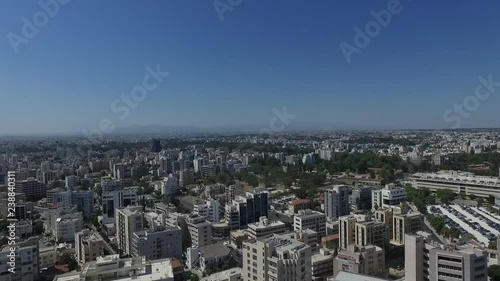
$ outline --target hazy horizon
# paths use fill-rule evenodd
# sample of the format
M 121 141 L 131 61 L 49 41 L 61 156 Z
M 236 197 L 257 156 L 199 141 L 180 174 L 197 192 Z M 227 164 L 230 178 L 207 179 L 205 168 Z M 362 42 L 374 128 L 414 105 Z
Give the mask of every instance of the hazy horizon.
M 303 1 L 271 2 L 262 0 L 244 1 L 221 14 L 214 6 L 213 1 L 130 1 L 110 2 L 73 0 L 53 10 L 47 22 L 26 38 L 23 16 L 32 23 L 36 14 L 45 9 L 36 2 L 7 1 L 0 13 L 0 31 L 4 36 L 0 43 L 0 102 L 4 117 L 0 122 L 0 135 L 27 135 L 80 134 L 104 127 L 114 128 L 108 134 L 114 134 L 131 126 L 164 126 L 206 128 L 251 127 L 257 130 L 275 127 L 283 131 L 306 129 L 359 130 L 482 128 L 498 128 L 500 62 L 495 58 L 500 48 L 500 40 L 496 34 L 500 21 L 495 13 L 500 7 L 498 2 L 439 1 L 363 1 L 357 2 L 320 0 L 312 3 Z M 356 26 L 365 31 L 366 26 L 391 9 L 396 10 L 363 47 L 356 43 Z M 126 102 L 121 96 L 140 92 L 147 89 L 143 99 Z M 347 57 L 342 50 L 342 42 L 358 50 Z M 465 105 L 466 112 L 446 114 L 447 110 L 454 110 L 454 105 Z M 470 98 L 480 92 L 484 96 L 488 89 L 490 94 L 476 104 Z M 283 123 L 284 107 L 290 117 Z

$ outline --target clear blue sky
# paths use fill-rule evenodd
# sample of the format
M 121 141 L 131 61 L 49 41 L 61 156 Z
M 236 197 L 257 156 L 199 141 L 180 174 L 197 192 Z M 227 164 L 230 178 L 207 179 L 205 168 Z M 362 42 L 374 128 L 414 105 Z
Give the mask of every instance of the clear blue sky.
M 363 28 L 373 18 L 369 11 L 386 9 L 389 1 L 275 0 L 245 0 L 220 20 L 210 0 L 131 1 L 73 0 L 62 6 L 57 14 L 26 44 L 21 44 L 16 55 L 7 35 L 11 32 L 21 35 L 22 17 L 32 20 L 34 14 L 41 9 L 36 1 L 6 0 L 0 11 L 0 101 L 1 108 L 0 134 L 14 134 L 70 132 L 96 128 L 101 118 L 109 118 L 116 126 L 160 124 L 164 125 L 209 127 L 232 125 L 267 124 L 273 116 L 272 109 L 288 106 L 288 111 L 298 116 L 293 122 L 305 125 L 341 124 L 355 128 L 445 128 L 451 125 L 443 121 L 443 112 L 473 93 L 478 83 L 477 76 L 492 74 L 495 81 L 500 81 L 500 22 L 498 1 L 459 1 L 401 0 L 402 12 L 392 16 L 391 22 L 358 54 L 353 54 L 351 64 L 347 63 L 339 47 L 341 41 L 354 45 L 354 26 Z M 122 94 L 141 84 L 148 65 L 157 66 L 171 75 L 122 121 L 110 109 L 110 104 Z M 463 122 L 463 127 L 499 127 L 500 87 Z

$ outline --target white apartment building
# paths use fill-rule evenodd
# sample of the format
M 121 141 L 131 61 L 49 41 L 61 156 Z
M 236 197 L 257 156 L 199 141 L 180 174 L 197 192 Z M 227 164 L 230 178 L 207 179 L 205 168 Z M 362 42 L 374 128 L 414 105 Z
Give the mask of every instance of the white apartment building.
M 379 208 L 384 208 L 399 207 L 401 203 L 406 202 L 406 190 L 402 187 L 397 187 L 393 184 L 388 184 L 385 188 L 378 190 L 372 190 L 372 208 L 376 209 L 376 205 Z
M 298 281 L 311 280 L 311 251 L 310 247 L 301 242 L 276 235 L 265 239 L 254 240 L 250 240 L 243 243 L 243 280 L 248 281 L 260 281 L 283 280 Z
M 129 206 L 133 206 L 137 205 L 137 188 L 124 188 L 124 189 L 105 192 L 103 190 L 102 198 L 103 220 L 103 224 L 111 223 L 115 223 L 115 210 L 119 208 L 123 208 Z
M 358 248 L 357 250 L 355 245 L 349 245 L 347 249 L 340 250 L 337 256 L 334 260 L 334 276 L 336 276 L 342 271 L 358 274 L 361 274 L 371 276 L 380 276 L 385 277 L 385 251 L 381 248 L 376 246 L 370 245 Z
M 417 173 L 412 175 L 406 182 L 417 188 L 421 188 L 425 187 L 434 192 L 440 189 L 449 189 L 458 194 L 469 195 L 473 194 L 477 196 L 487 197 L 491 195 L 496 196 L 500 191 L 500 178 L 496 177 L 480 176 L 468 172 L 454 171 L 440 171 L 435 173 Z
M 96 261 L 87 263 L 80 272 L 73 272 L 56 276 L 53 281 L 79 281 L 83 280 L 90 281 L 148 281 L 174 281 L 174 271 L 172 266 L 172 262 L 170 259 L 160 260 L 152 262 L 148 262 L 142 257 L 136 257 L 124 259 L 120 259 L 119 255 L 110 255 L 112 256 L 98 257 Z
M 221 208 L 219 201 L 215 200 L 207 200 L 205 204 L 197 204 L 193 206 L 193 214 L 203 217 L 208 221 L 212 223 L 219 223 L 220 221 L 220 206 Z
M 39 278 L 40 269 L 39 252 L 39 237 L 32 237 L 24 241 L 20 241 L 16 243 L 17 248 L 15 254 L 15 273 L 12 273 L 8 270 L 11 268 L 10 264 L 12 254 L 10 250 L 11 245 L 4 245 L 0 252 L 0 280 L 5 281 L 37 281 Z
M 74 241 L 75 234 L 81 231 L 83 227 L 83 216 L 81 212 L 77 212 L 63 215 L 60 217 L 55 219 L 54 236 L 57 241 L 70 242 Z
M 383 222 L 365 221 L 363 222 L 357 222 L 355 225 L 355 244 L 360 247 L 371 245 L 375 245 L 381 247 L 385 247 L 385 244 L 390 241 L 388 235 L 389 229 Z
M 166 177 L 163 180 L 161 184 L 161 194 L 166 196 L 170 196 L 178 193 L 179 189 L 179 185 L 178 180 L 174 175 L 171 174 Z
M 132 240 L 134 232 L 143 231 L 143 211 L 142 207 L 138 206 L 130 206 L 126 208 L 121 208 L 116 210 L 116 225 L 118 248 L 126 255 L 132 255 L 133 253 Z
M 265 217 L 260 217 L 259 222 L 248 224 L 248 228 L 247 232 L 250 239 L 257 239 L 270 237 L 274 234 L 281 234 L 286 232 L 287 230 L 286 224 L 280 221 L 270 221 Z
M 187 225 L 191 240 L 192 248 L 199 248 L 211 244 L 212 240 L 212 225 L 208 222 L 202 217 L 198 216 L 193 216 L 187 219 Z
M 451 244 L 446 246 L 436 243 L 432 243 L 427 237 L 430 235 L 423 233 L 412 235 L 407 234 L 405 238 L 405 280 L 409 281 L 432 280 L 456 280 L 479 281 L 488 281 L 488 253 L 485 249 L 471 245 L 465 245 L 459 246 Z
M 299 210 L 298 213 L 294 217 L 294 231 L 297 232 L 308 229 L 310 229 L 318 233 L 319 238 L 326 236 L 326 216 L 322 213 L 313 211 L 309 209 L 304 210 Z
M 132 245 L 133 243 L 133 256 L 142 256 L 146 257 L 146 260 L 156 260 L 168 258 L 173 258 L 182 259 L 182 236 L 180 227 L 158 227 L 145 231 L 141 231 L 133 233 Z
M 66 189 L 71 191 L 72 190 L 77 186 L 79 179 L 79 177 L 75 175 L 65 176 L 65 185 Z

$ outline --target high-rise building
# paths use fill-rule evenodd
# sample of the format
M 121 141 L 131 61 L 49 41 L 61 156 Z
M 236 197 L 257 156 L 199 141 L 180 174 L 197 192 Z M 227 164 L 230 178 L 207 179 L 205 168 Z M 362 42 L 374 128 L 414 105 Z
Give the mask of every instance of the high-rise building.
M 260 217 L 267 217 L 269 208 L 268 203 L 268 193 L 265 191 L 256 191 L 254 192 L 247 192 L 245 196 L 238 196 L 232 201 L 232 205 L 236 207 L 238 211 L 240 218 L 240 226 L 245 226 L 250 223 L 258 222 Z
M 194 183 L 194 171 L 191 169 L 184 169 L 179 172 L 179 186 L 181 187 L 185 187 L 189 185 Z
M 138 206 L 130 206 L 125 208 L 118 208 L 116 211 L 116 221 L 117 241 L 118 247 L 124 255 L 132 255 L 133 251 L 132 243 L 133 233 L 143 230 L 143 211 L 142 207 Z
M 209 200 L 204 204 L 197 204 L 193 206 L 193 214 L 203 217 L 208 221 L 212 223 L 219 223 L 220 221 L 220 205 L 219 201 L 215 200 Z
M 161 143 L 159 139 L 152 139 L 151 152 L 156 153 L 158 153 L 162 151 L 162 148 Z
M 125 188 L 125 189 L 107 192 L 103 192 L 102 197 L 103 221 L 103 223 L 107 223 L 114 222 L 115 216 L 115 211 L 117 208 L 121 208 L 129 206 L 133 206 L 137 205 L 137 190 L 133 188 Z
M 88 262 L 95 261 L 99 257 L 104 256 L 104 240 L 100 236 L 95 233 L 92 233 L 89 229 L 85 229 L 75 234 L 75 245 L 77 260 L 78 264 L 84 264 Z
M 350 202 L 351 209 L 355 211 L 365 210 L 369 210 L 372 209 L 372 192 L 371 188 L 367 187 L 358 187 L 353 189 L 352 193 L 349 198 Z
M 159 227 L 150 230 L 135 232 L 133 235 L 132 241 L 133 247 L 133 256 L 145 256 L 147 261 L 169 258 L 173 258 L 182 259 L 182 236 L 180 227 Z
M 252 281 L 257 280 L 262 281 L 283 280 L 298 281 L 311 280 L 311 248 L 301 242 L 278 235 L 269 238 L 256 240 L 250 240 L 243 243 L 243 272 L 242 276 L 244 281 Z
M 384 223 L 371 221 L 366 221 L 362 222 L 357 222 L 355 225 L 355 244 L 359 247 L 370 245 L 376 245 L 374 246 L 384 247 L 389 242 L 388 233 L 389 229 Z
M 340 217 L 339 220 L 339 240 L 340 238 L 339 244 L 340 248 L 345 249 L 347 249 L 349 245 L 354 244 L 355 244 L 356 240 L 356 235 L 355 235 L 357 219 L 354 215 L 349 216 Z
M 294 215 L 294 231 L 297 232 L 308 229 L 310 229 L 318 233 L 319 239 L 326 236 L 326 216 L 322 213 L 313 211 L 309 209 L 304 210 L 299 210 L 298 214 Z
M 52 194 L 52 202 L 61 206 L 67 206 L 76 205 L 79 211 L 81 211 L 85 217 L 90 217 L 94 212 L 94 203 L 95 205 L 94 198 L 95 194 L 91 191 L 65 191 L 63 192 L 56 192 Z
M 414 235 L 405 234 L 405 280 L 410 281 L 433 280 L 453 280 L 488 281 L 488 252 L 484 249 L 475 245 L 462 245 L 460 246 L 451 244 L 445 246 L 438 243 L 432 243 L 428 234 L 419 233 Z
M 179 190 L 179 184 L 177 178 L 173 175 L 171 174 L 169 175 L 163 179 L 161 186 L 161 194 L 167 196 L 171 196 L 177 194 Z
M 27 180 L 19 181 L 16 182 L 16 189 L 18 189 L 22 191 L 25 195 L 28 201 L 37 201 L 41 199 L 46 197 L 46 194 L 47 188 L 46 184 L 37 180 L 33 178 L 28 178 Z
M 0 252 L 0 280 L 13 281 L 35 281 L 39 280 L 40 269 L 39 248 L 39 243 L 40 237 L 31 237 L 24 241 L 20 241 L 16 242 L 16 249 L 12 255 L 11 245 L 5 245 Z M 10 263 L 13 255 L 16 263 L 15 264 L 14 272 L 10 271 L 11 267 Z
M 79 179 L 79 177 L 74 175 L 70 175 L 65 177 L 65 186 L 67 190 L 72 190 L 77 186 Z
M 325 214 L 327 218 L 334 220 L 339 217 L 347 215 L 350 213 L 349 202 L 349 188 L 344 185 L 337 185 L 330 189 L 325 191 L 324 196 L 324 202 Z
M 393 219 L 392 230 L 392 236 L 391 243 L 398 245 L 405 245 L 405 238 L 406 234 L 414 234 L 418 231 L 422 231 L 423 218 L 420 213 L 408 213 L 406 214 L 398 214 L 394 215 Z
M 191 243 L 193 248 L 199 248 L 211 244 L 212 238 L 212 225 L 208 222 L 202 217 L 198 216 L 193 216 L 187 219 L 187 225 L 189 233 L 191 239 Z

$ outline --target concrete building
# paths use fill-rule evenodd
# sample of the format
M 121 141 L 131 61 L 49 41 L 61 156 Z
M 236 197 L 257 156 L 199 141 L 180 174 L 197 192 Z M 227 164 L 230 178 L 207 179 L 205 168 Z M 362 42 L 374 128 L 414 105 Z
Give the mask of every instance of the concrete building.
M 178 179 L 173 175 L 171 174 L 166 177 L 163 180 L 161 184 L 161 194 L 166 196 L 170 196 L 174 195 L 178 193 L 180 188 L 179 186 Z
M 147 262 L 144 257 L 137 257 L 122 259 L 117 255 L 110 255 L 112 256 L 99 257 L 96 261 L 85 264 L 81 271 L 77 272 L 73 272 L 56 276 L 52 281 L 79 281 L 83 280 L 90 281 L 109 281 L 113 280 L 120 281 L 172 281 L 176 280 L 174 266 L 178 261 L 168 259 L 151 262 Z
M 116 222 L 117 242 L 119 250 L 125 255 L 129 255 L 129 256 L 133 254 L 132 240 L 134 232 L 143 231 L 143 208 L 139 206 L 130 206 L 126 208 L 120 208 L 116 210 Z
M 248 224 L 248 228 L 247 232 L 250 239 L 257 239 L 270 237 L 274 234 L 281 234 L 286 232 L 287 230 L 286 224 L 280 221 L 270 221 L 265 217 L 261 217 L 259 222 Z
M 358 274 L 361 274 L 371 276 L 385 277 L 385 253 L 382 248 L 370 245 L 356 249 L 355 245 L 349 245 L 347 249 L 340 250 L 334 261 L 333 275 L 336 276 L 342 271 Z
M 348 215 L 350 213 L 349 200 L 349 188 L 344 185 L 336 185 L 331 189 L 324 191 L 324 208 L 326 217 L 333 220 L 337 219 L 342 216 Z
M 228 270 L 216 273 L 213 274 L 207 277 L 202 278 L 200 281 L 241 281 L 242 279 L 242 269 L 237 267 Z
M 39 251 L 39 268 L 42 270 L 55 266 L 57 262 L 57 256 L 58 258 L 57 251 L 57 247 L 53 246 L 55 247 L 48 247 L 40 248 Z M 0 279 L 1 281 L 1 276 Z
M 124 188 L 124 189 L 105 192 L 103 190 L 102 198 L 103 220 L 103 224 L 110 223 L 115 223 L 115 210 L 119 208 L 123 208 L 129 206 L 133 206 L 137 205 L 138 200 L 137 199 L 137 189 L 133 188 Z
M 349 198 L 349 201 L 351 209 L 355 211 L 365 210 L 369 210 L 372 209 L 372 189 L 368 187 L 357 187 L 353 189 L 352 193 Z
M 326 236 L 326 218 L 323 213 L 317 212 L 308 209 L 306 210 L 300 210 L 297 215 L 294 216 L 294 231 L 297 232 L 308 229 L 310 229 L 318 233 L 319 238 Z
M 417 232 L 422 230 L 423 216 L 419 213 L 408 213 L 406 214 L 398 214 L 394 215 L 393 219 L 392 232 L 392 236 L 391 243 L 398 245 L 405 245 L 405 238 L 406 234 L 414 234 Z
M 46 184 L 37 180 L 33 178 L 28 178 L 28 179 L 16 182 L 16 189 L 21 190 L 25 195 L 28 201 L 37 201 L 41 199 L 46 197 L 46 194 L 47 188 Z
M 84 221 L 82 213 L 77 210 L 76 206 L 71 207 L 60 207 L 52 209 L 47 210 L 44 214 L 45 221 L 44 224 L 44 230 L 48 233 L 52 233 L 56 241 L 69 242 L 74 241 L 75 234 L 82 230 Z
M 66 191 L 62 192 L 57 192 L 53 193 L 52 198 L 52 202 L 61 206 L 65 206 L 76 205 L 78 209 L 82 212 L 85 217 L 90 217 L 94 212 L 94 206 L 95 202 L 94 201 L 95 193 L 91 191 Z
M 293 280 L 300 281 L 312 279 L 311 270 L 311 249 L 303 243 L 277 235 L 269 238 L 258 240 L 250 240 L 243 243 L 243 280 L 248 281 L 252 281 L 257 280 L 261 281 L 282 280 Z
M 189 268 L 198 267 L 203 273 L 209 269 L 214 269 L 218 268 L 223 265 L 228 263 L 231 256 L 231 250 L 224 245 L 220 244 L 212 244 L 197 248 L 188 248 L 186 254 L 186 266 Z
M 219 223 L 220 221 L 220 205 L 219 201 L 215 200 L 207 200 L 205 204 L 197 204 L 193 206 L 193 214 L 203 217 L 208 221 L 212 223 Z
M 74 175 L 70 175 L 65 177 L 65 185 L 66 189 L 70 191 L 74 189 L 77 185 L 79 181 L 79 177 Z
M 156 229 L 144 231 L 135 232 L 132 239 L 133 249 L 132 256 L 145 256 L 147 261 L 171 258 L 182 259 L 182 235 L 180 227 L 157 227 Z
M 376 221 L 384 223 L 388 228 L 389 229 L 388 234 L 389 232 L 389 239 L 393 240 L 393 222 L 394 224 L 393 217 L 394 215 L 401 214 L 401 209 L 395 208 L 390 208 L 386 209 L 379 209 L 374 212 Z
M 468 172 L 452 171 L 440 171 L 435 173 L 417 173 L 412 175 L 406 182 L 416 188 L 421 188 L 425 187 L 434 192 L 440 189 L 449 189 L 458 194 L 468 196 L 472 194 L 478 196 L 487 197 L 491 195 L 496 196 L 500 191 L 500 178 L 496 177 L 480 176 Z
M 241 228 L 249 224 L 259 221 L 259 218 L 264 216 L 268 218 L 268 214 L 269 206 L 268 199 L 269 195 L 267 191 L 256 191 L 252 192 L 248 192 L 243 196 L 236 196 L 231 205 L 235 206 L 238 211 L 239 215 L 239 221 Z
M 75 234 L 75 246 L 77 262 L 80 264 L 84 264 L 88 262 L 95 261 L 99 257 L 104 256 L 104 240 L 98 234 L 94 233 L 87 229 L 85 229 Z
M 35 281 L 39 280 L 40 269 L 39 252 L 39 237 L 32 237 L 24 241 L 20 241 L 16 242 L 16 251 L 12 254 L 10 245 L 4 245 L 0 252 L 0 280 L 11 281 Z M 9 269 L 11 268 L 10 262 L 12 256 L 15 256 L 14 261 L 15 270 L 13 274 Z
M 384 208 L 399 207 L 401 203 L 406 202 L 406 193 L 404 187 L 397 187 L 393 184 L 388 184 L 385 188 L 378 190 L 372 190 L 372 208 Z
M 179 173 L 179 186 L 182 188 L 194 183 L 195 176 L 194 175 L 194 171 L 190 169 L 185 169 L 187 170 L 181 170 Z
M 192 248 L 199 248 L 211 244 L 212 240 L 212 225 L 208 222 L 202 217 L 198 216 L 192 216 L 187 219 L 187 225 L 191 241 Z
M 362 222 L 356 222 L 355 227 L 355 244 L 359 247 L 367 246 L 369 245 L 373 245 L 381 247 L 385 247 L 385 246 L 389 241 L 388 233 L 389 231 L 388 227 L 384 223 L 380 222 L 368 221 Z
M 325 281 L 329 277 L 333 275 L 333 263 L 334 257 L 332 253 L 325 249 L 320 249 L 320 253 L 316 254 L 311 257 L 311 268 L 312 280 L 317 281 Z
M 351 245 L 356 243 L 356 226 L 357 220 L 355 216 L 353 215 L 349 215 L 351 216 L 346 216 L 339 218 L 339 240 L 340 238 L 339 244 L 340 248 L 345 249 L 347 249 L 349 245 Z
M 453 280 L 488 281 L 488 255 L 487 250 L 469 245 L 458 246 L 453 244 L 444 246 L 437 243 L 433 243 L 423 234 L 416 234 L 414 235 L 406 234 L 405 241 L 405 279 L 408 281 L 433 280 Z
M 288 206 L 290 207 L 288 208 L 291 213 L 295 214 L 300 210 L 302 210 L 307 209 L 310 203 L 310 200 L 306 199 L 297 199 L 289 202 Z

